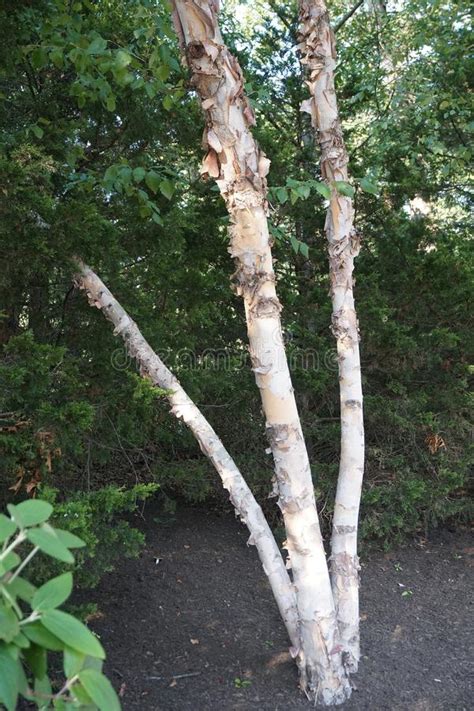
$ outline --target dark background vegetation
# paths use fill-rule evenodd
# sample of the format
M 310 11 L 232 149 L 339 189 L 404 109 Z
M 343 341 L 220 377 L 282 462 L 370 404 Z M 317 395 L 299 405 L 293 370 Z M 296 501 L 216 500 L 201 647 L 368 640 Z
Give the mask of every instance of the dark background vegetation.
M 194 95 L 188 91 L 165 4 L 149 2 L 40 0 L 36 2 L 2 2 L 0 14 L 0 253 L 0 495 L 3 503 L 35 495 L 57 501 L 60 521 L 87 541 L 92 559 L 79 580 L 92 585 L 118 554 L 137 552 L 142 537 L 127 524 L 127 514 L 157 490 L 168 510 L 184 499 L 205 506 L 227 506 L 216 475 L 183 425 L 169 415 L 166 401 L 137 375 L 105 321 L 73 286 L 71 258 L 77 253 L 99 273 L 216 428 L 275 525 L 279 515 L 268 497 L 272 472 L 258 396 L 246 358 L 245 322 L 241 305 L 229 286 L 233 268 L 227 249 L 225 208 L 213 185 L 199 180 L 203 119 Z M 469 240 L 469 68 L 467 2 L 407 1 L 395 11 L 379 14 L 360 10 L 339 29 L 337 85 L 355 188 L 356 221 L 363 247 L 356 266 L 365 399 L 367 462 L 361 518 L 362 537 L 386 545 L 445 521 L 463 521 L 468 515 L 467 474 L 472 451 L 467 387 L 472 367 L 472 244 Z M 324 526 L 329 522 L 338 466 L 339 412 L 324 234 L 325 203 L 318 189 L 318 160 L 307 119 L 298 109 L 306 91 L 295 51 L 296 14 L 291 3 L 227 3 L 223 24 L 227 40 L 239 55 L 257 116 L 257 138 L 272 161 L 269 183 L 274 249 L 288 350 Z M 349 5 L 338 0 L 331 4 L 334 18 L 342 17 Z

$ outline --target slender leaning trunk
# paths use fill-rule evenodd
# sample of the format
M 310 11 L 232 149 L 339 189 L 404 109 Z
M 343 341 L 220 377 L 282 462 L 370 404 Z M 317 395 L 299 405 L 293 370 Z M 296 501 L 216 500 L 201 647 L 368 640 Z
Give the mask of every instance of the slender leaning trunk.
M 214 0 L 174 0 L 174 21 L 186 61 L 191 71 L 193 85 L 200 97 L 206 120 L 203 143 L 207 152 L 201 172 L 216 179 L 230 216 L 230 253 L 237 263 L 234 278 L 236 290 L 244 299 L 251 359 L 264 410 L 268 436 L 274 459 L 280 506 L 283 514 L 287 536 L 287 547 L 294 578 L 301 629 L 298 662 L 302 688 L 319 701 L 328 705 L 344 701 L 350 694 L 350 687 L 342 661 L 332 592 L 315 502 L 310 466 L 298 414 L 283 343 L 280 319 L 281 306 L 277 297 L 267 220 L 266 179 L 270 162 L 259 149 L 251 133 L 254 117 L 244 92 L 242 72 L 236 59 L 224 45 L 217 22 L 218 5 Z
M 309 75 L 307 83 L 312 97 L 304 102 L 301 109 L 310 113 L 316 136 L 321 148 L 321 173 L 332 190 L 325 227 L 328 242 L 332 303 L 332 330 L 337 342 L 339 370 L 341 420 L 341 456 L 333 522 L 331 546 L 331 579 L 341 638 L 345 653 L 345 663 L 350 671 L 357 671 L 360 653 L 359 630 L 359 565 L 357 553 L 357 533 L 359 509 L 364 466 L 364 435 L 358 325 L 353 296 L 353 275 L 354 257 L 359 253 L 359 240 L 353 226 L 354 212 L 351 199 L 336 192 L 335 181 L 348 181 L 348 159 L 341 130 L 334 84 L 334 69 L 336 64 L 334 35 L 330 27 L 328 14 L 323 0 L 300 0 L 300 50 Z
M 129 355 L 137 361 L 142 376 L 150 379 L 154 385 L 166 390 L 172 413 L 178 418 L 183 420 L 193 433 L 205 455 L 209 458 L 217 471 L 237 513 L 250 531 L 249 544 L 255 545 L 293 646 L 297 647 L 299 643 L 299 623 L 294 590 L 278 547 L 261 509 L 233 460 L 212 427 L 186 393 L 176 378 L 149 345 L 134 322 L 96 274 L 83 263 L 78 262 L 79 270 L 75 279 L 77 285 L 85 291 L 90 304 L 99 308 L 115 327 L 114 333 L 121 336 Z

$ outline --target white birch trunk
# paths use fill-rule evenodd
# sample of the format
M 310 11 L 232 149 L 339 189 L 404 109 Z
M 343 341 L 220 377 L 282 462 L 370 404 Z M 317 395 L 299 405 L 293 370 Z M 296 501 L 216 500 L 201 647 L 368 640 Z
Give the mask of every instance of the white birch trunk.
M 234 281 L 237 291 L 244 299 L 251 359 L 266 418 L 267 432 L 275 463 L 276 482 L 287 535 L 287 547 L 293 574 L 301 626 L 301 640 L 299 653 L 300 683 L 305 691 L 324 704 L 340 703 L 350 696 L 350 686 L 343 666 L 332 592 L 315 502 L 310 466 L 297 410 L 282 338 L 280 318 L 281 306 L 277 297 L 267 220 L 266 179 L 270 162 L 259 149 L 250 131 L 254 116 L 243 90 L 243 78 L 239 64 L 223 43 L 217 21 L 218 3 L 214 0 L 174 0 L 174 20 L 185 58 L 192 74 L 192 84 L 199 94 L 206 119 L 203 142 L 207 152 L 201 173 L 215 178 L 227 206 L 231 221 L 229 251 L 236 263 Z
M 316 136 L 321 148 L 321 173 L 332 190 L 325 228 L 328 242 L 332 303 L 332 330 L 336 338 L 339 368 L 341 423 L 341 456 L 333 522 L 331 546 L 331 578 L 346 666 L 352 672 L 356 671 L 360 655 L 359 626 L 359 565 L 357 553 L 357 534 L 359 509 L 364 466 L 364 435 L 358 325 L 353 296 L 353 274 L 354 258 L 359 253 L 359 240 L 353 225 L 354 212 L 351 199 L 338 193 L 334 186 L 334 181 L 348 181 L 348 157 L 345 149 L 339 117 L 334 84 L 334 71 L 336 64 L 334 36 L 330 27 L 328 14 L 323 0 L 300 0 L 300 50 L 309 75 L 307 83 L 312 97 L 304 102 L 301 109 L 310 113 Z
M 249 529 L 250 535 L 249 543 L 256 547 L 293 647 L 297 648 L 299 644 L 299 623 L 294 589 L 278 547 L 262 511 L 232 458 L 209 423 L 186 393 L 176 378 L 149 345 L 134 322 L 96 274 L 87 266 L 78 261 L 79 270 L 75 278 L 76 284 L 85 291 L 90 304 L 100 309 L 115 327 L 114 334 L 121 336 L 129 355 L 137 361 L 141 375 L 151 380 L 153 384 L 167 391 L 167 398 L 171 406 L 171 411 L 178 419 L 182 419 L 193 433 L 205 455 L 210 459 L 221 479 L 224 487 L 228 492 L 236 512 Z

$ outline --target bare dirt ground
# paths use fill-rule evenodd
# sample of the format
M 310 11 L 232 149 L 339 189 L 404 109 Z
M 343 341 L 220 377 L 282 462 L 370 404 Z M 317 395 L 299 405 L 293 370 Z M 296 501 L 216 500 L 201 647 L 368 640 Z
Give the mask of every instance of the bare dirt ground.
M 158 513 L 149 507 L 142 525 L 147 537 L 147 546 L 139 560 L 125 562 L 86 597 L 98 604 L 99 616 L 91 622 L 109 653 L 106 671 L 122 697 L 124 711 L 278 711 L 313 708 L 298 690 L 295 668 L 288 655 L 285 632 L 254 548 L 246 546 L 247 530 L 230 514 L 207 513 L 202 510 L 180 509 L 172 524 L 164 526 L 154 521 Z M 474 705 L 471 683 L 473 654 L 472 619 L 473 545 L 466 532 L 444 530 L 422 545 L 414 544 L 387 554 L 376 552 L 362 557 L 361 603 L 363 656 L 352 699 L 343 707 L 344 711 L 470 711 Z

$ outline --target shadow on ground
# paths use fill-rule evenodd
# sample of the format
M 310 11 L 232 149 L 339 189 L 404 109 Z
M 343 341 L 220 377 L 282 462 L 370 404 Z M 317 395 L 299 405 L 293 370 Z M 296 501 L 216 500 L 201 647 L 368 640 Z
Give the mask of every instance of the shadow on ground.
M 215 515 L 192 509 L 180 510 L 173 524 L 165 526 L 153 522 L 157 514 L 149 508 L 143 525 L 147 536 L 147 547 L 138 561 L 124 561 L 121 567 L 104 578 L 99 588 L 87 597 L 97 603 L 99 614 L 90 624 L 100 636 L 108 652 L 107 673 L 121 694 L 124 711 L 280 711 L 313 708 L 298 690 L 295 670 L 288 654 L 285 633 L 254 547 L 246 547 L 247 530 L 229 514 Z M 412 546 L 389 554 L 377 553 L 363 560 L 361 598 L 363 657 L 352 699 L 343 707 L 344 711 L 466 711 L 473 707 L 468 682 L 471 653 L 468 604 L 473 550 L 466 534 L 444 532 L 423 546 Z

